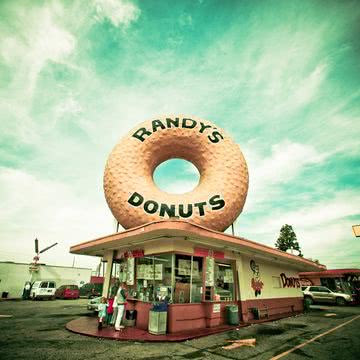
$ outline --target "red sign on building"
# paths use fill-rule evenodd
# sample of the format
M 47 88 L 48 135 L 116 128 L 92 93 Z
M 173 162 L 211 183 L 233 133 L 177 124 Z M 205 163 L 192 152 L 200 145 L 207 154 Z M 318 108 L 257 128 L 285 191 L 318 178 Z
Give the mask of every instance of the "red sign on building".
M 135 249 L 137 250 L 128 251 L 116 254 L 115 259 L 120 259 L 134 258 L 144 257 L 144 250 L 142 249 Z
M 215 251 L 211 249 L 199 248 L 195 248 L 194 251 L 194 256 L 209 257 L 211 257 L 219 259 L 224 259 L 224 252 L 216 251 Z

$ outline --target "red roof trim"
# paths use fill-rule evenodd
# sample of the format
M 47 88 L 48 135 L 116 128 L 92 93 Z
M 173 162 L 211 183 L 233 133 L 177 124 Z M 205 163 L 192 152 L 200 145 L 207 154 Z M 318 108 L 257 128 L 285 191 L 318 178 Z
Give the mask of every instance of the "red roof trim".
M 360 274 L 360 269 L 328 269 L 330 270 L 325 270 L 318 272 L 302 272 L 298 274 L 301 276 L 313 276 L 336 275 L 355 274 Z

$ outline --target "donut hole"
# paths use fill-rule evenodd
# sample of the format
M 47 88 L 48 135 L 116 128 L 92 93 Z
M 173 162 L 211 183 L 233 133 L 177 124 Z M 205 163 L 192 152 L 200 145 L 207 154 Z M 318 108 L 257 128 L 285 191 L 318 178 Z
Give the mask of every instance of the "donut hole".
M 153 176 L 154 182 L 159 189 L 167 193 L 174 194 L 182 194 L 193 191 L 198 185 L 200 180 L 200 174 L 196 166 L 190 162 L 183 159 L 176 158 L 167 160 L 158 165 L 154 171 Z

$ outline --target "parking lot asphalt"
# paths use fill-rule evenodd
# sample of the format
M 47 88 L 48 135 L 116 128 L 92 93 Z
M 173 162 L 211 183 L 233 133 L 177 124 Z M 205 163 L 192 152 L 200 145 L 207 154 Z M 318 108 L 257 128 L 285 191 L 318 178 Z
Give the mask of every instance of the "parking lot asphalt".
M 103 359 L 147 359 L 151 360 L 182 359 L 268 359 L 275 358 L 293 360 L 309 358 L 318 359 L 344 359 L 351 360 L 360 358 L 360 307 L 313 306 L 309 312 L 301 315 L 272 322 L 263 323 L 193 340 L 176 343 L 157 343 L 125 342 L 92 338 L 72 333 L 65 329 L 65 324 L 70 320 L 83 316 L 95 316 L 85 308 L 88 300 L 81 299 L 77 300 L 34 301 L 0 301 L 0 359 Z M 256 347 L 242 347 L 230 350 L 221 348 L 232 342 L 228 340 L 249 339 L 256 338 Z M 3 317 L 8 315 L 13 317 Z

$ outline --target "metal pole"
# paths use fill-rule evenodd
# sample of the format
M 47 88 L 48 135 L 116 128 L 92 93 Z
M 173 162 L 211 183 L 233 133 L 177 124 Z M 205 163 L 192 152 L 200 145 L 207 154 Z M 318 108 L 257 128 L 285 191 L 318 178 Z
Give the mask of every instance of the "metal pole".
M 57 242 L 43 249 L 39 252 L 39 254 L 44 252 L 48 250 L 58 244 Z
M 191 304 L 192 300 L 192 286 L 193 270 L 193 256 L 191 256 L 191 266 L 190 281 L 190 297 L 189 301 Z
M 171 302 L 174 303 L 175 298 L 174 296 L 176 284 L 175 283 L 175 254 L 172 254 L 172 265 L 171 282 Z

